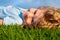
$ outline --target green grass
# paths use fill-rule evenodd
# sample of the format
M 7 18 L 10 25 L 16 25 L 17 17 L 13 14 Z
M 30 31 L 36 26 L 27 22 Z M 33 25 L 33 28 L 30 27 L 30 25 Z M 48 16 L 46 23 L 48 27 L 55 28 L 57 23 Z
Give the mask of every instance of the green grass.
M 4 25 L 0 26 L 0 40 L 60 40 L 60 29 L 56 28 L 58 29 L 48 30 L 50 29 L 29 29 L 25 28 L 21 29 L 19 25 L 11 25 L 5 26 L 7 25 Z

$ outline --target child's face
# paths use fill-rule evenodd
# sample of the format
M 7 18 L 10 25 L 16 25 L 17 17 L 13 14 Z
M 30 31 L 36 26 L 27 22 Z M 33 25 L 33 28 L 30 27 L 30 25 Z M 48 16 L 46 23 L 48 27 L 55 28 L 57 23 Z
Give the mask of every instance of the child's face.
M 41 9 L 37 9 L 36 13 L 35 13 L 33 21 L 34 21 L 34 23 L 38 22 L 38 20 L 42 18 L 44 15 L 46 11 L 46 10 Z

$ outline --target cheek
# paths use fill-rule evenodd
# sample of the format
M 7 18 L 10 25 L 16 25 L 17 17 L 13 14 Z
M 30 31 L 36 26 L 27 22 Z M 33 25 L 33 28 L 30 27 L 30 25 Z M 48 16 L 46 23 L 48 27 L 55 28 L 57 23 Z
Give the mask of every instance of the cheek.
M 41 14 L 37 14 L 34 16 L 34 20 L 32 21 L 36 22 L 45 15 L 42 13 Z
M 40 13 L 38 17 L 41 18 L 44 16 L 44 13 L 41 13 L 41 15 Z
M 38 13 L 33 17 L 35 18 L 39 19 L 37 18 L 42 18 L 44 15 L 44 13 Z

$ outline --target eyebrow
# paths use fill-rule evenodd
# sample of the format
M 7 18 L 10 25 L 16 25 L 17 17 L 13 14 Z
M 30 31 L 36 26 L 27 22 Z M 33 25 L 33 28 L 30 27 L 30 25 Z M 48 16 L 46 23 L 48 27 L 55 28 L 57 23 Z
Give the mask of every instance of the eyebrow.
M 34 15 L 36 14 L 37 10 L 35 10 Z

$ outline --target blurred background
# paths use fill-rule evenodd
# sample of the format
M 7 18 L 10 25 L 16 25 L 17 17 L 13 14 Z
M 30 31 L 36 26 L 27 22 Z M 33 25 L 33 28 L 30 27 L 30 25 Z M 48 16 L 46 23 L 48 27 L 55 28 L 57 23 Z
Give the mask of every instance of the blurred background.
M 60 0 L 0 0 L 0 6 L 5 6 L 12 5 L 18 7 L 27 8 L 28 9 L 32 7 L 35 8 L 42 6 L 52 6 L 58 8 L 60 8 Z

